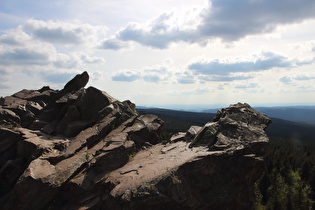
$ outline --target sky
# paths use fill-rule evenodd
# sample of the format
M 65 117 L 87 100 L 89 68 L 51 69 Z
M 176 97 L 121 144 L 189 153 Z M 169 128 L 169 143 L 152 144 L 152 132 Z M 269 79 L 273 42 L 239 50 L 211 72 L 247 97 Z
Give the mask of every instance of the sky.
M 88 85 L 105 91 L 117 99 L 122 101 L 127 99 L 138 105 L 144 106 L 167 107 L 181 106 L 186 107 L 197 105 L 211 108 L 219 105 L 245 102 L 251 105 L 315 105 L 315 0 L 309 0 L 194 0 L 161 0 L 157 1 L 123 0 L 112 1 L 88 0 L 0 0 L 0 96 L 7 96 L 23 89 L 39 89 L 46 84 L 55 89 L 62 89 L 66 82 L 79 73 L 86 71 L 91 75 Z

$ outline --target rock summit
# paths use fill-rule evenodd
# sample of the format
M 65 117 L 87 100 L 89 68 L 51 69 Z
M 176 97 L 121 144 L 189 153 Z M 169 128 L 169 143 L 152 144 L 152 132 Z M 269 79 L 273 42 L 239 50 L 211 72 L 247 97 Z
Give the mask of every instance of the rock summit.
M 169 140 L 160 138 L 163 121 L 153 114 L 138 115 L 135 104 L 129 101 L 120 101 L 94 87 L 84 88 L 89 79 L 89 73 L 85 72 L 76 76 L 60 90 L 53 90 L 46 86 L 38 90 L 24 90 L 0 99 L 0 209 L 149 209 L 252 209 L 255 198 L 254 193 L 254 183 L 260 176 L 264 168 L 263 159 L 264 151 L 269 140 L 264 130 L 271 121 L 268 117 L 251 108 L 248 104 L 239 103 L 219 110 L 214 119 L 202 127 L 193 126 L 187 131 L 174 136 Z

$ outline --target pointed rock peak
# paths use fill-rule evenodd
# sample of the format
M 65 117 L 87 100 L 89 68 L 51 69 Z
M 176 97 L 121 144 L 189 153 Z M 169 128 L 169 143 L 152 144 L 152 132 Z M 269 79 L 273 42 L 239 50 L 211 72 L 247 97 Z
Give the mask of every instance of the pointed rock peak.
M 65 85 L 63 91 L 67 93 L 70 92 L 77 91 L 83 87 L 85 87 L 89 80 L 89 76 L 87 72 L 85 70 L 82 74 L 78 74 L 71 80 Z

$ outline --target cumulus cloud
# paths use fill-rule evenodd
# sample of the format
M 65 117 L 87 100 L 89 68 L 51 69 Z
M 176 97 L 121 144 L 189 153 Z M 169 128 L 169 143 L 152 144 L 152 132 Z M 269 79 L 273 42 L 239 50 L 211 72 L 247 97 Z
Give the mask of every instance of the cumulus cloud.
M 80 58 L 84 63 L 91 64 L 95 64 L 104 63 L 105 61 L 106 60 L 102 57 L 92 57 L 86 54 L 82 54 L 80 57 Z
M 241 84 L 235 85 L 235 88 L 240 89 L 244 89 L 255 88 L 259 87 L 257 83 L 250 83 L 248 84 Z
M 171 74 L 167 69 L 165 66 L 156 66 L 152 67 L 144 68 L 143 73 L 143 80 L 147 82 L 155 82 L 155 83 L 168 80 L 171 75 Z
M 214 76 L 205 75 L 203 76 L 199 76 L 199 79 L 202 81 L 214 81 L 229 82 L 237 80 L 246 80 L 254 78 L 253 76 L 246 76 L 242 75 L 236 76 L 218 76 L 212 75 Z
M 125 42 L 115 39 L 108 39 L 104 40 L 100 45 L 99 48 L 101 49 L 118 50 L 125 48 L 127 48 L 129 45 Z
M 210 92 L 211 91 L 207 88 L 198 88 L 196 89 L 195 89 L 187 91 L 182 92 L 183 95 L 202 95 Z
M 292 81 L 290 77 L 286 76 L 282 77 L 279 79 L 280 82 L 285 83 L 291 83 Z
M 0 81 L 0 89 L 7 89 L 10 87 L 5 83 L 7 82 L 7 78 L 9 74 L 9 73 L 8 71 L 4 69 L 0 69 L 0 76 L 1 74 Z
M 188 65 L 188 69 L 189 69 L 198 74 L 211 75 L 227 76 L 231 73 L 247 72 L 262 71 L 271 69 L 277 67 L 281 68 L 285 67 L 288 68 L 292 66 L 292 62 L 287 59 L 286 57 L 269 52 L 263 52 L 260 56 L 256 57 L 247 58 L 240 61 L 239 59 L 235 60 L 217 60 L 219 59 L 211 60 L 203 60 L 192 63 Z
M 181 84 L 192 84 L 196 82 L 194 77 L 190 72 L 186 71 L 182 73 L 178 73 L 176 74 L 177 78 L 177 82 Z
M 95 41 L 96 37 L 99 36 L 99 33 L 104 34 L 106 29 L 105 27 L 94 26 L 87 24 L 83 24 L 79 22 L 70 23 L 66 22 L 57 22 L 49 20 L 50 21 L 34 20 L 28 20 L 25 26 L 24 25 L 24 30 L 32 34 L 33 38 L 45 41 L 50 43 L 57 44 L 73 45 L 74 44 L 82 44 L 88 41 Z
M 240 39 L 248 35 L 270 32 L 280 24 L 288 24 L 315 17 L 315 2 L 311 0 L 280 0 L 276 1 L 268 0 L 260 1 L 262 0 L 241 0 L 237 1 L 225 0 L 211 0 L 211 6 L 203 12 L 203 22 L 198 28 L 202 35 L 205 36 L 218 37 L 224 40 L 231 41 Z
M 123 70 L 119 72 L 114 74 L 112 77 L 113 82 L 114 81 L 131 82 L 132 82 L 140 78 L 141 78 L 141 73 L 139 71 L 135 70 Z
M 301 75 L 299 75 L 295 77 L 292 79 L 304 81 L 307 80 L 311 80 L 315 79 L 315 76 Z
M 41 75 L 46 81 L 51 83 L 58 84 L 65 84 L 67 82 L 76 75 L 74 72 L 58 72 L 56 73 L 42 72 Z
M 133 41 L 145 46 L 162 49 L 167 48 L 172 43 L 183 41 L 191 43 L 204 43 L 205 40 L 218 38 L 227 42 L 239 40 L 249 35 L 262 34 L 272 32 L 278 25 L 289 24 L 303 21 L 303 20 L 315 18 L 315 2 L 312 0 L 278 0 L 277 2 L 270 0 L 241 0 L 237 1 L 225 0 L 209 0 L 209 5 L 205 8 L 197 10 L 189 20 L 181 21 L 178 13 L 164 13 L 152 20 L 148 23 L 142 24 L 131 23 L 116 33 L 116 40 L 127 41 Z M 113 44 L 112 48 L 119 48 Z
M 13 29 L 12 29 L 4 31 L 2 35 L 0 37 L 0 43 L 5 45 L 14 46 L 20 46 L 24 45 L 24 43 L 29 41 L 31 38 L 29 35 L 24 32 L 21 26 L 18 27 Z
M 294 81 L 302 81 L 315 80 L 315 76 L 310 75 L 306 75 L 300 74 L 301 75 L 291 76 L 285 76 L 280 78 L 279 81 L 286 84 L 292 83 Z
M 163 66 L 155 66 L 151 67 L 146 67 L 140 70 L 122 70 L 112 76 L 112 80 L 115 81 L 119 81 L 132 82 L 136 80 L 142 79 L 146 82 L 152 82 L 156 83 L 168 80 L 171 75 L 171 72 L 167 70 L 167 68 Z
M 1 64 L 4 65 L 46 65 L 49 61 L 49 52 L 48 52 L 44 50 L 36 49 L 20 48 L 16 48 L 14 49 L 7 49 L 9 50 L 2 49 L 0 52 L 0 56 Z

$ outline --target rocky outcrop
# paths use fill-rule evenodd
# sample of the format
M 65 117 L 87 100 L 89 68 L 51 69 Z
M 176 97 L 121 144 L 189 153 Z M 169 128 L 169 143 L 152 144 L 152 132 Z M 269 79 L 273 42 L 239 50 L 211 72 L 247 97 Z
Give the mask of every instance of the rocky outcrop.
M 268 117 L 255 111 L 247 104 L 239 103 L 224 109 L 219 110 L 213 121 L 202 127 L 191 127 L 183 136 L 183 141 L 173 141 L 165 145 L 159 144 L 137 154 L 131 162 L 109 174 L 104 182 L 111 187 L 109 205 L 114 209 L 222 209 L 252 209 L 255 197 L 253 187 L 255 182 L 260 176 L 263 169 L 262 155 L 268 140 L 264 130 L 271 121 Z
M 0 138 L 0 206 L 4 209 L 230 209 L 251 209 L 254 200 L 253 187 L 263 168 L 263 151 L 269 140 L 264 131 L 270 122 L 269 118 L 252 109 L 249 105 L 240 103 L 218 111 L 214 120 L 202 127 L 192 126 L 187 132 L 183 132 L 167 141 L 159 136 L 163 123 L 156 115 L 139 115 L 134 104 L 129 101 L 120 102 L 104 92 L 93 87 L 84 88 L 88 80 L 88 74 L 85 72 L 72 79 L 61 91 L 51 90 L 48 86 L 36 91 L 24 90 L 2 99 Z M 26 118 L 26 113 L 32 113 L 30 118 Z

